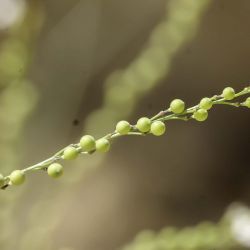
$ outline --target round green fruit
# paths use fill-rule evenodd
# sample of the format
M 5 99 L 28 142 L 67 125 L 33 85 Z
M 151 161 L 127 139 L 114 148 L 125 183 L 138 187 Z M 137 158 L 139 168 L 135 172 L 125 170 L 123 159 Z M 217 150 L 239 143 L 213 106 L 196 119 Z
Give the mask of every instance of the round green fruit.
M 200 109 L 196 111 L 195 111 L 193 115 L 193 118 L 197 120 L 198 121 L 205 121 L 208 117 L 208 113 L 206 109 Z
M 89 152 L 95 150 L 96 146 L 95 138 L 93 136 L 89 135 L 86 135 L 82 137 L 80 141 L 80 145 L 83 151 L 85 151 Z
M 72 160 L 76 158 L 77 158 L 78 154 L 79 154 L 76 148 L 72 146 L 70 146 L 66 148 L 63 153 L 63 158 L 66 160 Z
M 212 108 L 213 103 L 211 99 L 207 97 L 206 97 L 202 99 L 199 104 L 199 107 L 202 109 L 208 110 Z
M 12 184 L 15 185 L 20 185 L 24 183 L 25 179 L 25 175 L 23 171 L 21 170 L 14 170 L 10 175 L 9 177 Z
M 235 93 L 234 89 L 230 87 L 226 87 L 223 91 L 222 94 L 222 98 L 223 96 L 226 100 L 230 100 L 234 99 L 235 95 Z
M 131 124 L 130 126 L 129 122 L 125 121 L 122 121 L 118 122 L 116 126 L 116 130 L 119 134 L 124 135 L 128 134 L 131 128 Z
M 58 178 L 63 175 L 63 166 L 61 164 L 57 163 L 53 163 L 48 167 L 47 171 L 48 175 L 53 178 Z
M 110 148 L 110 144 L 109 140 L 105 139 L 106 138 L 102 138 L 96 141 L 96 150 L 100 152 L 104 152 L 102 153 L 108 152 Z
M 144 117 L 140 118 L 137 122 L 136 127 L 140 132 L 145 133 L 150 131 L 151 125 L 151 121 L 150 119 L 146 117 Z
M 166 130 L 166 128 L 165 124 L 161 121 L 154 121 L 151 126 L 151 133 L 156 136 L 160 136 L 164 134 Z
M 170 105 L 170 109 L 173 113 L 178 114 L 182 113 L 185 109 L 185 103 L 180 99 L 176 99 L 172 101 Z

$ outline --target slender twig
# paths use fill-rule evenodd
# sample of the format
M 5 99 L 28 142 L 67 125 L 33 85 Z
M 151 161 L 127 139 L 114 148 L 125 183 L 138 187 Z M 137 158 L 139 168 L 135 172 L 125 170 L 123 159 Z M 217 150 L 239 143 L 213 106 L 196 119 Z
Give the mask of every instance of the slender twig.
M 59 161 L 64 160 L 64 152 L 67 147 L 71 146 L 77 149 L 78 153 L 83 154 L 93 154 L 96 150 L 89 151 L 91 152 L 82 151 L 82 148 L 80 147 L 80 143 L 75 143 L 77 144 L 72 144 L 62 149 L 47 159 L 43 161 L 23 169 L 23 173 L 40 170 L 47 170 L 48 166 L 54 163 Z M 188 108 L 181 113 L 180 114 L 172 113 L 170 108 L 161 111 L 150 119 L 151 122 L 158 121 L 162 121 L 164 122 L 172 120 L 182 120 L 187 121 L 193 118 L 193 114 L 200 108 L 199 104 L 192 107 Z M 227 105 L 236 107 L 245 106 L 244 103 L 237 102 L 233 102 L 233 100 L 227 100 L 221 95 L 215 95 L 210 98 L 213 105 Z M 131 128 L 127 135 L 136 136 L 144 136 L 151 133 L 149 132 L 145 133 L 141 132 L 137 129 L 136 125 L 131 125 Z M 114 131 L 102 137 L 102 138 L 107 139 L 111 141 L 119 137 L 124 136 L 115 131 Z M 250 93 L 250 86 L 245 88 L 241 91 L 235 94 L 233 99 Z M 12 184 L 10 180 L 10 175 L 4 177 L 4 183 L 0 188 L 5 189 Z

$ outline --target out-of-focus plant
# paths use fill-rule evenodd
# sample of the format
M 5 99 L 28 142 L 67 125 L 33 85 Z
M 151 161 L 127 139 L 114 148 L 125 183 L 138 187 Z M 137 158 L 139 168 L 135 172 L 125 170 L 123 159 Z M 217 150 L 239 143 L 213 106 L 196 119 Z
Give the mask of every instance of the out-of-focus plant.
M 230 230 L 233 237 L 238 243 L 248 249 L 250 248 L 250 236 L 249 238 L 250 232 L 250 211 L 249 207 L 239 203 L 233 203 L 230 207 L 226 215 L 226 219 L 231 222 L 230 225 L 231 230 Z
M 37 99 L 37 93 L 32 83 L 26 79 L 27 69 L 30 63 L 32 55 L 32 50 L 36 36 L 42 22 L 41 8 L 38 6 L 38 2 L 27 2 L 27 8 L 24 12 L 23 19 L 16 23 L 7 30 L 4 31 L 4 35 L 0 47 L 0 127 L 1 131 L 0 140 L 0 149 L 2 153 L 0 157 L 1 171 L 6 173 L 14 169 L 19 165 L 20 155 L 18 153 L 23 125 L 34 107 Z M 15 222 L 13 221 L 15 204 L 20 196 L 19 192 L 8 195 L 2 193 L 0 202 L 1 204 L 0 218 L 1 220 L 0 249 L 13 249 L 13 242 L 11 239 L 16 231 L 15 226 Z
M 96 140 L 92 135 L 84 135 L 81 139 L 79 143 L 69 145 L 58 152 L 51 157 L 41 162 L 21 170 L 15 170 L 9 175 L 5 177 L 0 174 L 0 186 L 3 189 L 11 185 L 19 185 L 24 184 L 26 173 L 39 170 L 46 170 L 50 177 L 57 178 L 63 175 L 63 166 L 57 162 L 63 160 L 74 160 L 81 154 L 92 154 L 97 151 L 98 152 L 105 153 L 109 151 L 112 142 L 115 138 L 127 135 L 137 135 L 144 136 L 150 134 L 157 136 L 161 136 L 165 133 L 166 127 L 165 122 L 172 120 L 182 120 L 186 121 L 193 119 L 200 122 L 205 121 L 208 117 L 208 111 L 215 105 L 228 105 L 236 107 L 244 106 L 245 107 L 250 108 L 250 96 L 243 102 L 235 102 L 234 99 L 242 96 L 250 94 L 250 86 L 245 88 L 236 94 L 234 89 L 230 87 L 226 87 L 220 95 L 216 95 L 212 97 L 205 97 L 196 105 L 187 109 L 183 100 L 176 99 L 171 102 L 169 108 L 160 112 L 152 118 L 144 117 L 140 118 L 135 125 L 130 125 L 130 123 L 126 121 L 120 121 L 116 126 L 116 130 Z
M 249 235 L 245 235 L 245 241 L 241 240 L 244 235 L 241 217 L 242 219 L 244 216 L 244 224 L 248 223 L 248 228 L 250 225 L 248 220 L 246 223 L 246 215 L 249 220 L 249 209 L 241 205 L 232 204 L 228 210 L 218 223 L 206 222 L 202 222 L 195 226 L 191 226 L 183 228 L 168 227 L 164 228 L 159 232 L 155 232 L 152 230 L 145 230 L 139 233 L 132 242 L 121 248 L 123 250 L 177 250 L 181 249 L 194 250 L 209 250 L 213 249 L 242 250 L 249 246 Z M 234 225 L 237 225 L 241 225 L 240 228 Z

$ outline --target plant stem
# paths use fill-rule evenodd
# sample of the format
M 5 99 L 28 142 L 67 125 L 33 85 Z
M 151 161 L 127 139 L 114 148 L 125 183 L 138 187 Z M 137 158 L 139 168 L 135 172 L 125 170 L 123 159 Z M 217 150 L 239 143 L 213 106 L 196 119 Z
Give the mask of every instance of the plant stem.
M 191 119 L 194 112 L 199 109 L 199 104 L 192 107 L 188 108 L 181 114 L 177 114 L 171 113 L 170 109 L 168 109 L 161 111 L 150 119 L 152 122 L 157 120 L 158 121 L 181 120 L 187 121 Z M 25 173 L 32 171 L 41 170 L 46 170 L 49 165 L 53 163 L 58 161 L 63 160 L 63 155 L 64 151 L 68 146 L 59 151 L 49 158 L 45 160 L 34 165 L 28 167 L 22 170 Z M 243 103 L 229 101 L 224 98 L 220 95 L 216 95 L 211 98 L 213 105 L 227 105 L 237 107 L 244 106 Z M 143 133 L 138 130 L 135 125 L 131 125 L 131 131 L 126 135 L 139 136 L 144 136 L 150 133 Z M 124 136 L 120 134 L 114 131 L 102 137 L 109 140 L 113 140 L 119 137 Z M 250 93 L 250 86 L 245 88 L 241 91 L 235 94 L 235 98 L 246 95 Z M 82 154 L 92 154 L 96 151 L 86 152 L 82 151 L 79 143 L 73 144 L 68 145 L 74 147 Z M 4 189 L 9 186 L 12 185 L 10 181 L 10 175 L 5 177 L 5 182 L 1 189 Z

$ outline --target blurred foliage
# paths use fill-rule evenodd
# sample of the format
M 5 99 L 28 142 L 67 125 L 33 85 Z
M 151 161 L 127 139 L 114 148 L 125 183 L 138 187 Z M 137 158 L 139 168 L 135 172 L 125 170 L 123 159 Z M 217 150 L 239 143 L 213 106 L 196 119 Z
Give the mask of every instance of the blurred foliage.
M 0 163 L 2 167 L 2 172 L 9 173 L 12 169 L 20 168 L 19 164 L 20 156 L 19 152 L 22 138 L 22 129 L 28 116 L 32 112 L 37 100 L 37 94 L 33 84 L 27 78 L 27 70 L 30 64 L 34 43 L 37 33 L 41 26 L 42 18 L 41 8 L 33 1 L 28 7 L 21 23 L 17 23 L 7 31 L 3 40 L 0 46 L 0 127 L 1 131 L 0 140 L 0 151 L 1 149 Z M 0 249 L 12 249 L 15 242 L 11 240 L 17 231 L 17 226 L 14 219 L 15 207 L 22 191 L 21 190 L 14 193 L 2 192 L 0 202 L 1 204 L 0 217 L 1 224 Z
M 123 250 L 177 250 L 181 249 L 194 250 L 214 250 L 225 249 L 230 250 L 239 249 L 245 249 L 237 243 L 233 237 L 230 228 L 230 223 L 228 219 L 222 218 L 222 220 L 217 224 L 209 222 L 202 222 L 196 226 L 183 228 L 167 227 L 163 229 L 158 233 L 148 230 L 143 231 L 137 235 L 133 242 L 121 249 Z

